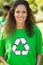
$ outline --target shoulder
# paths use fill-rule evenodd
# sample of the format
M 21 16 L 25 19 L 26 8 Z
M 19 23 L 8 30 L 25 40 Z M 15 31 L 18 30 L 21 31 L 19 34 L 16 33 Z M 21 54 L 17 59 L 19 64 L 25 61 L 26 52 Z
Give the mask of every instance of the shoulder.
M 0 40 L 3 39 L 3 31 L 1 29 L 0 36 Z
M 0 18 L 0 24 L 2 20 L 2 15 Z
M 2 15 L 0 18 L 1 19 L 2 19 Z
M 34 31 L 38 36 L 38 34 L 42 35 L 40 29 L 39 30 L 38 26 L 34 25 Z
M 37 25 L 34 25 L 34 31 L 37 32 L 37 31 L 41 32 Z

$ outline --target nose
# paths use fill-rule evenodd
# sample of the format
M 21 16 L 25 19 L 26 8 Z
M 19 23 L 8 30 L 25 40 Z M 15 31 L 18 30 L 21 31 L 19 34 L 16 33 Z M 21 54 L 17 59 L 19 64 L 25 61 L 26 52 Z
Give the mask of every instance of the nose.
M 20 12 L 20 17 L 24 15 L 22 14 L 24 13 Z

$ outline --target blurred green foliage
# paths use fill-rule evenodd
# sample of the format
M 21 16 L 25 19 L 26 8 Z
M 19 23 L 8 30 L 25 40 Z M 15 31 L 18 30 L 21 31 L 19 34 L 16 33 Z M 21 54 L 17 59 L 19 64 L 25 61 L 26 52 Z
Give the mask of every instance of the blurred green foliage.
M 26 0 L 28 1 L 33 12 L 36 13 L 38 12 L 38 5 L 43 4 L 43 0 Z M 39 7 L 40 7 L 40 6 L 39 5 Z M 43 7 L 42 8 L 43 10 Z

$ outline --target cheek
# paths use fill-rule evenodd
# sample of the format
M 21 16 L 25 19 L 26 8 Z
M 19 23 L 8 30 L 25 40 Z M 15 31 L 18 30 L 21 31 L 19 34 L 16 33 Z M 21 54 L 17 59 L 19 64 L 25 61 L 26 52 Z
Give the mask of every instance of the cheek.
M 15 13 L 14 16 L 16 18 L 20 17 L 19 16 L 19 15 Z
M 26 15 L 25 13 L 24 18 L 27 18 L 27 14 Z

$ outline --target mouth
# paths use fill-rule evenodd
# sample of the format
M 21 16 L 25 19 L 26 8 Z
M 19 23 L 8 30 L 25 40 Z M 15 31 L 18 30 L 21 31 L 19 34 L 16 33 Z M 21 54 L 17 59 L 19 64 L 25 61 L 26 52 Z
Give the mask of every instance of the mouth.
M 23 20 L 23 18 L 19 18 L 19 20 Z

